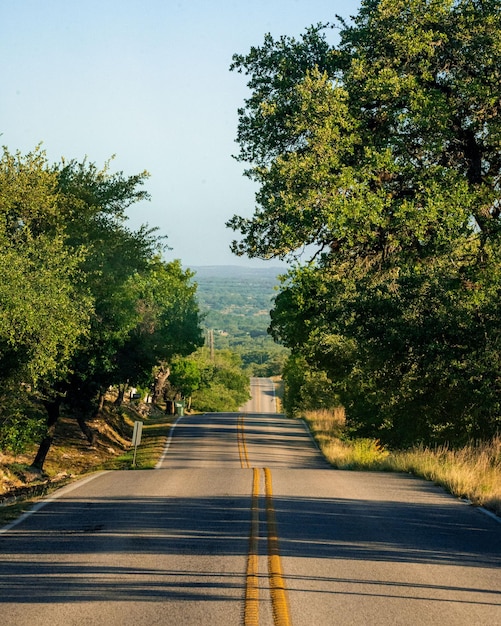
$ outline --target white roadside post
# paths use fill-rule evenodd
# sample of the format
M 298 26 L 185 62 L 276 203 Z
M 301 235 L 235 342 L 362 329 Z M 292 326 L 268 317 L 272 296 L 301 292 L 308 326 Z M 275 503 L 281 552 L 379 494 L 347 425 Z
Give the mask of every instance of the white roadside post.
M 141 441 L 142 430 L 143 426 L 143 421 L 135 421 L 134 426 L 132 440 L 132 445 L 134 446 L 134 450 L 133 461 L 132 466 L 135 467 L 136 463 L 136 457 L 137 447 Z

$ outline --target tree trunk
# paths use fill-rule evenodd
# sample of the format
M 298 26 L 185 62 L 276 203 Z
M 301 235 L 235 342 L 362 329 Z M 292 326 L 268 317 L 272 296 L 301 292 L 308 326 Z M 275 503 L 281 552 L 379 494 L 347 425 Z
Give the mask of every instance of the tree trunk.
M 163 366 L 159 371 L 155 378 L 153 388 L 152 397 L 152 401 L 154 404 L 162 397 L 164 388 L 168 378 L 170 374 L 170 367 L 163 368 Z
M 119 385 L 118 390 L 118 395 L 114 403 L 117 406 L 122 406 L 125 395 L 125 392 L 127 387 L 127 383 L 122 386 Z M 103 397 L 103 403 L 104 401 L 104 395 Z
M 105 400 L 106 395 L 104 391 L 100 390 L 99 395 L 99 399 L 97 409 L 95 413 L 95 417 L 96 417 L 103 411 Z M 125 391 L 125 385 L 124 387 L 124 393 Z
M 77 421 L 81 430 L 85 436 L 88 442 L 91 446 L 94 445 L 95 439 L 95 434 L 93 430 L 88 426 L 86 422 L 85 417 L 81 416 L 77 416 Z
M 47 411 L 47 432 L 40 445 L 35 458 L 31 466 L 41 472 L 46 458 L 54 438 L 56 425 L 60 415 L 61 398 L 56 398 L 55 400 L 49 401 L 44 401 L 43 403 Z

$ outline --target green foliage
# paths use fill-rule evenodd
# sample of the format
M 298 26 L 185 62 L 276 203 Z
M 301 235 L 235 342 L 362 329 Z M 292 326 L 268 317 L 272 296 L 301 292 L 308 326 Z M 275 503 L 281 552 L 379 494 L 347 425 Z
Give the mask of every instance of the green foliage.
M 196 275 L 198 286 L 198 297 L 201 309 L 205 312 L 204 322 L 207 327 L 213 330 L 214 348 L 234 351 L 240 355 L 244 366 L 254 376 L 269 376 L 280 375 L 288 352 L 284 347 L 276 344 L 268 333 L 270 318 L 269 314 L 276 291 L 279 270 L 275 268 L 245 268 L 244 267 L 206 267 L 196 268 Z
M 48 411 L 48 444 L 62 403 L 81 421 L 96 411 L 99 396 L 111 385 L 132 382 L 150 385 L 153 365 L 179 355 L 186 355 L 203 343 L 195 284 L 191 282 L 192 272 L 182 270 L 179 260 L 168 264 L 161 259 L 162 242 L 153 229 L 143 227 L 135 231 L 127 227 L 125 212 L 134 202 L 147 198 L 147 193 L 140 189 L 147 177 L 146 172 L 131 177 L 109 172 L 109 163 L 102 170 L 87 161 L 72 161 L 50 166 L 43 152 L 38 149 L 24 157 L 4 152 L 0 164 L 0 260 L 2 271 L 0 286 L 0 373 L 1 391 L 0 440 L 9 448 L 18 449 L 35 436 L 39 423 L 24 410 L 31 396 L 41 399 Z M 41 468 L 48 446 L 35 460 Z
M 182 397 L 189 397 L 200 387 L 201 379 L 201 373 L 199 365 L 195 361 L 184 358 L 176 358 L 171 365 L 171 372 L 169 378 L 169 382 L 172 387 L 177 390 Z
M 82 250 L 68 247 L 64 227 L 57 221 L 57 181 L 55 175 L 48 171 L 44 153 L 38 150 L 23 157 L 19 154 L 11 155 L 4 149 L 0 165 L 0 263 L 2 270 L 0 285 L 0 381 L 4 386 L 10 379 L 32 385 L 43 377 L 63 375 L 67 369 L 70 356 L 88 332 L 91 303 L 87 294 L 79 292 L 75 284 L 79 279 L 79 266 L 83 258 Z
M 235 216 L 228 224 L 243 236 L 233 247 L 235 253 L 267 258 L 302 255 L 305 245 L 312 255 L 310 264 L 295 266 L 284 280 L 272 314 L 272 335 L 302 357 L 314 373 L 323 371 L 346 407 L 350 427 L 364 437 L 375 437 L 392 444 L 410 444 L 416 441 L 459 441 L 492 435 L 501 426 L 501 338 L 496 312 L 500 305 L 501 238 L 501 120 L 500 116 L 501 14 L 498 1 L 364 1 L 352 24 L 342 24 L 340 46 L 329 47 L 321 28 L 309 29 L 301 40 L 266 38 L 263 46 L 235 59 L 234 68 L 249 74 L 252 94 L 240 112 L 241 159 L 252 163 L 247 174 L 259 183 L 256 211 L 252 219 Z
M 33 406 L 26 399 L 21 403 L 18 398 L 12 395 L 2 399 L 2 403 L 0 406 L 0 449 L 9 451 L 14 454 L 18 454 L 24 452 L 27 447 L 37 441 L 43 435 L 45 428 L 45 416 Z
M 317 370 L 310 366 L 304 357 L 297 355 L 290 355 L 283 369 L 284 392 L 283 405 L 287 414 L 293 416 L 302 416 L 305 412 L 317 409 L 329 409 L 339 406 L 339 399 L 335 387 L 323 371 Z
M 154 232 L 144 227 L 134 232 L 125 225 L 124 211 L 134 201 L 145 196 L 135 188 L 143 184 L 146 174 L 125 178 L 122 173 L 111 174 L 107 165 L 101 170 L 85 160 L 80 163 L 75 161 L 63 162 L 50 169 L 56 178 L 60 225 L 65 229 L 68 249 L 85 251 L 79 266 L 79 274 L 75 287 L 79 293 L 91 299 L 92 307 L 87 334 L 71 355 L 68 375 L 45 381 L 42 391 L 50 399 L 63 402 L 80 421 L 97 411 L 99 396 L 113 383 L 122 382 L 137 372 L 132 371 L 121 380 L 117 380 L 119 374 L 124 374 L 120 357 L 120 352 L 139 323 L 141 315 L 138 309 L 139 292 L 137 282 L 138 276 L 147 271 L 159 248 L 159 241 Z
M 153 367 L 160 362 L 170 362 L 177 355 L 188 355 L 204 343 L 200 325 L 202 318 L 199 312 L 196 295 L 197 285 L 192 282 L 193 274 L 188 270 L 183 270 L 179 261 L 165 263 L 159 256 L 154 256 L 145 270 L 134 274 L 132 288 L 135 317 L 135 326 L 131 329 L 122 345 L 118 349 L 114 359 L 115 366 L 113 383 L 117 384 L 126 380 L 136 385 L 146 385 L 151 383 L 151 375 Z
M 236 411 L 250 398 L 249 387 L 249 376 L 243 371 L 240 357 L 235 352 L 220 350 L 215 350 L 212 358 L 206 348 L 201 348 L 187 359 L 197 366 L 200 376 L 199 388 L 193 391 L 193 409 L 202 412 L 227 412 Z

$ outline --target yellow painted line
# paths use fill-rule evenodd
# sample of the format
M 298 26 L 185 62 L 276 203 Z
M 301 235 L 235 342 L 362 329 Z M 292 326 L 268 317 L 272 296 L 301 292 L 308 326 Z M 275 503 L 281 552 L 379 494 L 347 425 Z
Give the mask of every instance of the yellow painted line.
M 240 461 L 242 468 L 250 468 L 250 466 L 247 449 L 245 438 L 244 416 L 239 416 L 237 419 L 237 442 Z
M 241 420 L 241 438 L 242 442 L 243 454 L 244 459 L 246 468 L 250 468 L 250 464 L 248 454 L 246 442 L 245 431 L 244 422 L 244 418 L 242 415 Z
M 258 568 L 258 543 L 259 521 L 259 469 L 253 468 L 253 480 L 251 510 L 251 527 L 249 541 L 249 547 L 246 577 L 246 586 L 244 612 L 244 626 L 258 626 L 259 622 L 259 591 Z
M 275 626 L 291 626 L 290 612 L 286 586 L 284 580 L 279 550 L 275 513 L 273 502 L 273 497 L 271 471 L 269 468 L 264 468 L 266 505 L 268 536 L 268 570 L 270 582 L 270 588 L 274 621 Z
M 282 569 L 273 497 L 271 470 L 264 467 L 267 535 L 268 567 L 268 576 L 272 606 L 274 626 L 291 626 L 290 611 L 287 590 Z M 251 509 L 251 524 L 247 562 L 243 626 L 258 626 L 259 622 L 259 509 L 260 474 L 259 469 L 253 467 L 253 475 Z M 244 416 L 239 416 L 237 420 L 237 438 L 241 467 L 249 469 L 249 462 L 245 438 Z

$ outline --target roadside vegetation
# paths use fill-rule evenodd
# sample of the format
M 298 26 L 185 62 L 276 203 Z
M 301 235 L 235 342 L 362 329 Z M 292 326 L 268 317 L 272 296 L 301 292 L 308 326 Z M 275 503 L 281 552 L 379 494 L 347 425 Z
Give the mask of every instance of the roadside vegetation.
M 469 444 L 455 449 L 448 445 L 429 447 L 422 445 L 414 446 L 406 450 L 389 450 L 376 439 L 364 438 L 351 438 L 346 435 L 346 421 L 344 409 L 340 406 L 329 409 L 309 410 L 304 412 L 304 418 L 308 425 L 313 436 L 326 460 L 338 469 L 373 471 L 391 471 L 409 473 L 433 482 L 457 497 L 469 500 L 472 504 L 482 506 L 501 516 L 501 436 L 489 441 Z
M 470 457 L 485 459 L 485 478 L 470 478 L 476 490 L 463 488 L 464 479 L 443 478 L 459 494 L 478 501 L 499 461 L 495 451 L 501 430 L 501 337 L 499 312 L 501 308 L 501 80 L 501 14 L 498 0 L 376 0 L 362 0 L 357 14 L 348 20 L 333 16 L 333 23 L 312 25 L 299 37 L 265 35 L 261 44 L 233 56 L 232 70 L 246 76 L 249 93 L 238 113 L 238 158 L 246 167 L 245 174 L 257 187 L 254 216 L 235 215 L 227 224 L 235 231 L 234 253 L 251 258 L 285 259 L 291 262 L 275 296 L 270 327 L 272 337 L 291 351 L 283 371 L 286 390 L 283 407 L 291 417 L 312 409 L 342 406 L 346 409 L 346 437 L 355 442 L 348 454 L 358 454 L 358 463 L 369 455 L 388 465 L 392 450 L 425 450 L 444 468 Z
M 132 230 L 127 223 L 126 209 L 150 198 L 142 188 L 148 176 L 147 171 L 132 176 L 111 172 L 109 162 L 102 169 L 87 161 L 63 160 L 51 165 L 42 149 L 24 155 L 3 150 L 0 160 L 0 263 L 2 270 L 0 294 L 0 449 L 20 453 L 33 442 L 39 444 L 31 464 L 33 471 L 43 472 L 59 420 L 64 414 L 75 420 L 92 447 L 96 435 L 90 425 L 102 412 L 107 391 L 111 388 L 118 390 L 117 407 L 129 387 L 147 388 L 154 402 L 163 398 L 172 360 L 187 356 L 204 343 L 193 273 L 183 270 L 178 260 L 167 262 L 163 257 L 166 247 L 163 237 L 146 225 Z
M 159 415 L 158 427 L 162 429 L 177 407 L 189 410 L 235 410 L 249 398 L 249 381 L 240 356 L 223 349 L 204 350 L 203 316 L 199 308 L 193 271 L 183 269 L 179 260 L 165 261 L 166 239 L 146 224 L 135 230 L 128 226 L 126 211 L 150 198 L 143 187 L 149 175 L 145 172 L 130 176 L 111 171 L 109 162 L 101 168 L 86 160 L 49 163 L 44 151 L 38 147 L 26 155 L 4 149 L 0 156 L 0 265 L 2 272 L 0 295 L 0 492 L 30 484 L 51 487 L 55 475 L 64 478 L 101 465 L 127 466 L 127 420 L 117 422 L 116 415 L 126 415 L 127 399 L 144 403 L 146 416 Z M 137 463 L 148 468 L 151 453 L 143 445 Z M 116 434 L 116 441 L 103 449 L 106 429 Z M 82 441 L 75 446 L 74 428 Z M 157 428 L 150 422 L 145 432 Z
M 247 54 L 234 54 L 232 70 L 247 76 L 249 94 L 239 112 L 237 140 L 245 173 L 258 187 L 255 213 L 251 218 L 235 215 L 227 224 L 240 236 L 232 243 L 235 254 L 251 258 L 288 259 L 291 265 L 275 293 L 269 331 L 276 341 L 290 350 L 283 368 L 284 391 L 283 408 L 289 417 L 306 416 L 321 450 L 334 466 L 342 468 L 410 472 L 441 484 L 453 494 L 501 512 L 501 338 L 499 316 L 501 297 L 501 188 L 500 115 L 501 15 L 498 1 L 450 0 L 427 1 L 363 0 L 355 18 L 307 28 L 300 38 L 267 36 Z M 329 29 L 339 27 L 339 44 L 332 45 Z
M 74 419 L 62 415 L 57 425 L 52 446 L 46 461 L 43 473 L 34 470 L 31 464 L 37 444 L 28 445 L 24 451 L 14 454 L 5 450 L 0 453 L 0 526 L 15 518 L 40 498 L 76 479 L 100 470 L 117 470 L 150 469 L 154 468 L 162 453 L 171 426 L 178 416 L 166 414 L 164 406 L 147 405 L 138 401 L 126 401 L 118 408 L 114 403 L 117 397 L 109 394 L 100 415 L 89 423 L 95 434 L 94 443 L 90 445 Z M 143 421 L 142 441 L 138 447 L 134 467 L 133 463 L 134 451 L 131 440 L 135 420 Z
M 73 420 L 93 450 L 110 388 L 115 391 L 117 412 L 129 392 L 171 416 L 177 405 L 200 411 L 236 410 L 248 398 L 248 375 L 283 376 L 283 410 L 290 418 L 306 415 L 321 448 L 336 467 L 406 471 L 429 478 L 458 495 L 499 512 L 501 405 L 501 148 L 501 14 L 498 0 L 377 0 L 364 0 L 352 21 L 337 20 L 339 44 L 330 43 L 330 25 L 310 26 L 299 39 L 266 35 L 262 44 L 234 57 L 231 69 L 248 76 L 249 95 L 238 112 L 238 158 L 257 187 L 255 214 L 250 218 L 236 215 L 226 224 L 239 234 L 232 249 L 239 256 L 290 261 L 275 291 L 276 276 L 267 274 L 229 277 L 205 276 L 200 308 L 193 272 L 162 258 L 166 243 L 148 225 L 134 231 L 127 226 L 126 211 L 149 196 L 142 188 L 149 174 L 129 176 L 75 160 L 50 164 L 39 147 L 27 155 L 2 153 L 0 163 L 0 451 L 20 457 L 30 450 L 28 480 L 50 468 L 52 444 L 65 420 Z M 130 453 L 123 447 L 112 463 L 127 465 Z M 152 457 L 159 420 L 150 424 Z

